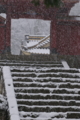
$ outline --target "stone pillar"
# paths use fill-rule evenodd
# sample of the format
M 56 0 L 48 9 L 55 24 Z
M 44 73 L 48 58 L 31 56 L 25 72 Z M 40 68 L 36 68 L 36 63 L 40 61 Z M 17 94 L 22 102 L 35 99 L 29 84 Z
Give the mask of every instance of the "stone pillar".
M 53 54 L 57 53 L 57 24 L 55 18 L 51 21 L 51 23 L 50 36 L 50 48 L 51 54 Z
M 9 6 L 8 5 L 7 10 L 6 23 L 6 33 L 5 31 L 6 35 L 6 41 L 5 52 L 6 52 L 10 53 L 11 51 L 11 7 Z

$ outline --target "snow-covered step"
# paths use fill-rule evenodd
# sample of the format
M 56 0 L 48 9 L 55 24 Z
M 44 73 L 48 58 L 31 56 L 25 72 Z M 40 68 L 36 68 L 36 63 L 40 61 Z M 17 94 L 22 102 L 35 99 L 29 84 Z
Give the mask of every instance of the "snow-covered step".
M 35 45 L 38 44 L 39 41 L 38 41 L 32 40 L 34 41 L 29 41 L 31 42 L 27 43 L 27 47 L 30 47 Z
M 31 77 L 35 78 L 34 77 L 44 78 L 43 79 L 46 77 L 53 77 L 57 78 L 55 77 L 59 78 L 57 77 L 68 78 L 80 78 L 80 74 L 79 73 L 77 74 L 78 73 L 73 74 L 67 73 L 51 73 L 53 74 L 48 73 L 44 73 L 40 74 L 41 73 L 35 74 L 37 73 L 33 73 L 27 74 L 29 73 L 25 74 L 27 73 L 23 74 L 25 73 L 20 74 L 20 73 L 15 74 L 17 73 L 12 73 L 12 77 L 15 77 L 13 76 L 18 77 L 27 77 L 27 78 Z
M 48 84 L 44 83 L 45 84 L 41 83 L 43 84 L 37 83 L 33 82 L 35 83 L 26 83 L 22 82 L 24 83 L 14 83 L 14 86 L 17 87 L 28 87 L 26 88 L 31 87 L 44 87 L 42 88 L 47 87 L 48 89 L 51 88 L 58 88 L 56 87 L 60 88 L 64 88 L 62 89 L 66 88 L 79 89 L 80 87 L 80 83 L 76 84 L 78 83 L 72 83 L 74 84 L 68 83 L 62 83 L 64 84 L 59 83 L 55 83 L 55 86 L 54 83 L 49 83 L 51 84 L 47 83 Z
M 32 53 L 35 54 L 50 54 L 50 48 L 49 50 L 50 45 L 46 50 L 44 47 L 41 49 L 39 48 L 41 47 L 48 43 L 50 43 L 50 35 L 47 36 L 41 40 L 37 43 L 36 42 L 32 43 L 34 42 L 26 43 L 26 46 L 22 46 L 22 48 L 21 52 L 24 54 L 30 53 L 29 54 L 31 53 L 32 55 Z M 35 43 L 36 43 L 36 44 L 35 45 Z
M 80 95 L 79 97 L 77 93 L 75 96 L 67 95 L 69 96 L 63 95 L 65 96 L 61 95 L 56 95 L 58 94 L 54 95 L 50 95 L 52 96 L 48 95 L 44 96 L 46 95 L 23 95 L 19 94 L 21 95 L 17 94 L 16 96 L 17 100 L 19 99 L 20 100 L 21 99 L 23 101 L 22 99 L 26 100 L 27 102 L 29 99 L 33 101 L 34 99 L 34 101 L 39 100 L 37 101 L 41 100 L 45 100 L 43 101 L 48 100 L 46 101 L 52 100 L 52 99 L 56 101 L 56 100 L 60 101 L 63 100 L 67 101 L 66 100 L 72 101 L 76 100 L 74 101 L 79 101 L 80 99 Z M 80 107 L 80 105 L 78 104 L 79 109 Z M 71 106 L 73 106 L 72 103 Z M 75 112 L 77 112 L 76 110 Z M 50 107 L 50 106 L 49 105 L 49 107 Z M 26 112 L 27 112 L 27 111 L 26 110 Z M 79 110 L 79 112 L 80 112 L 80 111 Z
M 13 82 L 14 91 L 18 109 L 20 120 L 44 120 L 53 120 L 58 119 L 69 120 L 75 120 L 80 119 L 80 73 L 78 69 L 68 68 L 69 67 L 65 68 L 63 64 L 60 62 L 54 62 L 54 60 L 51 64 L 49 61 L 42 61 L 40 64 L 40 61 L 36 61 L 33 63 L 29 62 L 27 63 L 27 62 L 23 64 L 20 62 L 21 63 L 16 62 L 13 62 L 10 67 L 12 80 Z M 19 66 L 16 66 L 17 63 L 18 63 Z M 48 117 L 45 116 L 47 115 Z M 8 63 L 7 65 L 9 65 Z M 27 64 L 27 66 L 25 65 Z M 21 64 L 21 67 L 20 65 Z
M 73 89 L 69 88 L 71 89 L 65 88 L 66 89 L 62 88 L 55 88 L 57 89 L 53 88 L 47 88 L 49 87 L 44 88 L 34 87 L 36 88 L 32 87 L 30 90 L 29 86 L 26 90 L 24 86 L 24 90 L 23 87 L 21 90 L 21 87 L 19 87 L 17 88 L 16 86 L 15 91 L 17 93 L 35 93 L 35 94 L 40 93 L 49 94 L 49 93 L 53 94 L 51 93 L 56 94 L 80 94 L 80 92 L 79 88 Z
M 46 43 L 50 42 L 50 35 L 47 36 L 42 39 L 36 44 L 29 47 L 29 46 L 27 45 L 31 43 L 25 43 L 28 44 L 24 47 L 29 49 L 33 48 L 37 48 L 35 47 L 39 48 L 37 47 L 44 45 Z
M 49 39 L 45 41 L 44 42 L 37 45 L 36 48 L 42 47 L 43 46 L 47 43 L 50 43 L 50 39 Z
M 54 84 L 57 83 L 78 83 L 76 84 L 80 83 L 80 78 L 60 78 L 62 77 L 57 78 L 53 77 L 41 78 L 36 78 L 28 77 L 30 78 L 22 77 L 13 77 L 13 79 L 14 83 L 19 82 L 44 82 L 42 83 L 49 82 L 53 82 Z
M 35 99 L 31 99 L 25 100 L 27 99 L 17 99 L 17 103 L 21 104 L 22 103 L 23 104 L 30 105 L 34 104 L 32 105 L 39 105 L 39 101 L 41 105 L 44 105 L 44 103 L 47 105 L 52 105 L 53 103 L 53 106 L 59 106 L 57 105 L 66 106 L 70 105 L 71 107 L 71 103 L 73 105 L 77 104 L 78 106 L 80 103 L 79 99 L 78 101 L 74 100 L 73 101 L 67 100 L 56 100 L 56 101 L 52 99 L 48 100 L 49 99 L 43 100 L 44 99 L 37 100 L 39 99 L 33 100 Z
M 42 73 L 42 72 L 48 72 L 49 73 L 49 72 L 54 72 L 55 73 L 55 72 L 63 72 L 63 73 L 66 72 L 66 73 L 79 73 L 79 70 L 75 68 L 66 69 L 67 68 L 51 67 L 50 68 L 48 67 L 48 68 L 47 67 L 41 67 L 42 66 L 42 64 L 40 64 L 41 65 L 38 69 L 35 64 L 35 67 L 31 68 L 31 67 L 27 67 L 27 68 L 26 67 L 11 67 L 11 70 L 12 72 L 39 72 L 39 73 Z M 53 65 L 53 64 L 46 63 L 47 65 Z M 55 65 L 57 65 L 56 62 Z M 58 64 L 58 65 L 61 65 L 61 64 Z M 44 64 L 43 64 L 44 65 Z
M 43 62 L 41 61 L 29 61 L 31 62 L 25 61 L 27 62 L 19 61 L 20 62 L 16 61 L 6 61 L 8 62 L 4 61 L 0 61 L 0 64 L 11 64 L 12 66 L 12 64 L 16 65 L 16 64 L 29 65 L 35 65 L 33 64 L 40 65 L 46 65 L 44 64 L 52 65 L 63 64 L 59 61 L 50 61 L 52 62 L 48 61 Z
M 67 112 L 65 113 L 59 112 L 59 115 L 57 112 L 53 112 L 47 113 L 49 112 L 45 113 L 47 112 L 36 112 L 38 113 L 34 112 L 33 113 L 31 112 L 20 112 L 21 120 L 25 119 L 24 120 L 30 120 L 28 119 L 33 120 L 50 120 L 48 119 L 55 120 L 68 120 L 66 119 L 71 120 L 72 120 L 74 119 L 69 119 L 70 117 L 75 116 L 75 119 L 74 120 L 76 120 L 76 118 L 79 118 L 80 116 L 79 111 L 78 113 L 74 112 L 73 113 L 71 112 Z M 25 115 L 25 118 L 24 117 Z
M 28 112 L 26 111 L 31 112 L 47 112 L 45 113 L 50 112 L 48 113 L 56 111 L 54 112 L 63 112 L 63 113 L 71 111 L 70 112 L 74 111 L 72 112 L 80 112 L 80 107 L 75 106 L 77 107 L 73 106 L 75 107 L 67 106 L 69 107 L 63 106 L 65 107 L 61 106 L 51 106 L 53 107 L 49 106 L 51 107 L 45 106 L 42 107 L 42 106 L 37 107 L 35 106 L 18 106 L 19 111 L 21 111 Z M 46 116 L 45 117 L 46 119 Z
M 30 69 L 30 66 L 36 67 L 34 66 L 47 67 L 63 67 L 62 63 L 58 62 L 54 62 L 54 61 L 50 63 L 51 62 L 46 61 L 43 63 L 39 61 L 38 62 L 34 61 L 35 62 L 31 61 L 33 62 L 20 62 L 14 61 L 10 61 L 4 62 L 6 61 L 0 61 L 0 66 L 22 66 L 27 67 L 27 65 Z
M 56 64 L 48 65 L 46 64 L 42 65 L 32 64 L 31 66 L 33 67 L 37 66 L 35 67 L 63 67 L 63 65 L 61 64 Z M 28 67 L 31 65 L 27 64 L 15 64 L 11 63 L 13 64 L 6 63 L 2 63 L 1 65 L 0 63 L 0 66 L 21 66 Z
M 27 50 L 27 52 L 38 54 L 50 54 L 50 49 L 46 48 L 48 49 L 43 48 L 43 49 L 38 48 L 35 48 Z

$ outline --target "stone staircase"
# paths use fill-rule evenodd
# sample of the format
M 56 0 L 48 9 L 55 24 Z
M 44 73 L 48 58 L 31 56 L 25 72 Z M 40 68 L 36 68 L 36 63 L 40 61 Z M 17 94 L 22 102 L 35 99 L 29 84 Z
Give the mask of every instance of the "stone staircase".
M 62 62 L 58 61 L 22 61 L 18 62 L 14 61 L 9 62 L 11 61 L 3 62 L 3 60 L 0 64 L 2 66 L 10 66 L 10 69 L 13 83 L 15 96 L 16 98 L 19 115 L 20 120 L 68 120 L 75 120 L 80 119 L 80 74 L 78 70 L 79 69 L 71 68 L 64 68 Z
M 50 54 L 50 49 L 49 51 L 50 47 L 50 35 L 46 36 L 45 37 L 41 39 L 36 42 L 35 43 L 36 40 L 36 36 L 34 36 L 33 38 L 32 36 L 33 40 L 34 38 L 35 37 L 35 38 L 35 40 L 34 40 L 32 42 L 31 43 L 29 39 L 29 43 L 25 43 L 24 46 L 22 43 L 21 48 L 21 52 L 20 53 L 24 55 L 28 55 L 29 54 L 30 56 L 31 53 L 34 54 L 32 53 L 37 54 Z M 34 44 L 33 45 L 33 43 L 34 43 Z

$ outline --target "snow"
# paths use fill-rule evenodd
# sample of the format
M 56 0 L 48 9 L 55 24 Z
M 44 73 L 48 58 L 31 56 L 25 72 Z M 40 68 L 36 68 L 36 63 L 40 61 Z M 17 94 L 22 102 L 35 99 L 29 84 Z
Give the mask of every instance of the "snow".
M 38 44 L 39 41 L 29 41 L 31 42 L 27 43 L 27 47 L 30 47 L 35 45 Z M 26 47 L 26 46 L 25 45 L 25 47 Z
M 29 95 L 29 96 L 36 96 L 36 95 L 39 95 L 44 97 L 48 95 L 53 96 L 54 95 L 62 96 L 62 93 L 61 94 L 59 93 L 59 94 L 50 93 L 49 94 L 47 93 L 47 94 L 44 94 L 44 93 L 36 93 L 35 95 L 34 93 L 16 93 L 16 95 L 18 94 L 18 95 L 21 95 L 24 96 L 24 95 Z M 79 96 L 80 97 L 80 95 L 77 94 L 63 94 L 63 98 L 64 96 L 73 96 L 73 97 Z M 37 105 L 38 107 L 46 107 L 46 105 L 43 105 L 41 106 L 41 105 L 40 106 L 39 105 Z M 35 106 L 29 106 L 29 105 L 26 105 L 27 108 L 29 106 L 29 107 L 35 107 Z M 60 106 L 54 106 L 54 107 L 60 107 Z M 21 104 L 21 106 L 25 106 Z M 80 106 L 76 106 L 80 108 Z M 75 107 L 71 105 L 72 107 Z M 53 101 L 55 101 L 54 99 Z M 58 101 L 60 101 L 59 99 Z M 49 105 L 47 105 L 49 107 Z M 63 107 L 65 107 L 64 105 Z M 69 106 L 66 106 L 69 107 Z M 49 88 L 48 88 L 49 89 Z M 36 99 L 37 100 L 37 99 Z M 27 100 L 28 101 L 28 100 Z M 33 100 L 32 100 L 33 101 Z M 65 100 L 66 101 L 66 100 Z M 48 101 L 49 102 L 49 101 Z M 50 106 L 51 107 L 51 106 Z M 53 106 L 52 106 L 53 107 Z
M 6 106 L 7 102 L 4 96 L 2 95 L 0 95 L 0 103 L 1 101 L 0 105 L 0 109 L 6 109 Z
M 62 63 L 65 69 L 69 69 L 70 68 L 66 61 L 62 61 Z
M 6 19 L 6 14 L 4 13 L 0 13 L 0 17 L 1 16 Z
M 40 71 L 53 70 L 65 70 L 63 71 L 68 70 L 73 70 L 78 71 L 78 69 L 74 68 L 72 68 L 68 69 L 70 68 L 59 67 L 61 68 L 57 67 L 51 67 L 51 65 L 54 65 L 52 64 L 46 64 L 48 66 L 50 66 L 49 68 L 45 66 L 46 67 L 42 67 L 36 68 L 36 66 L 34 67 L 28 67 L 28 69 L 25 65 L 24 67 L 22 66 L 18 67 L 20 66 L 15 66 L 11 67 L 11 70 L 21 70 L 19 71 L 24 72 L 26 70 L 32 70 L 34 71 L 32 72 L 37 71 L 35 72 Z M 36 65 L 45 65 L 45 64 L 37 64 L 36 62 Z M 30 65 L 34 65 L 35 64 L 30 64 Z M 56 63 L 55 65 L 57 65 Z M 59 63 L 58 65 L 60 65 Z M 29 65 L 29 62 L 28 64 Z M 15 63 L 15 65 L 16 65 L 16 64 Z M 27 64 L 26 64 L 26 65 L 27 65 Z
M 24 119 L 25 120 L 68 120 L 64 118 L 57 118 L 49 119 L 49 117 L 45 119 L 46 118 L 39 118 L 31 119 L 29 116 L 28 118 L 24 118 Z M 67 119 L 69 120 L 73 120 L 73 119 Z M 75 118 L 74 120 L 77 120 Z M 22 120 L 23 120 L 23 118 L 21 119 Z M 49 113 L 45 113 L 47 114 Z M 48 115 L 46 115 L 46 116 L 47 116 Z M 78 118 L 78 120 L 79 120 L 79 119 Z
M 25 75 L 23 76 L 28 75 L 29 75 L 33 74 L 37 76 L 38 77 L 40 75 L 47 75 L 45 74 L 50 75 L 70 75 L 76 77 L 74 76 L 79 76 L 80 78 L 80 73 L 72 73 L 60 72 L 55 72 L 57 73 L 51 72 L 44 72 L 38 73 L 40 72 L 36 73 L 38 72 L 15 72 L 11 74 L 14 75 L 16 74 L 17 75 L 21 74 L 19 75 Z
M 50 54 L 50 49 L 41 49 L 37 48 L 39 49 L 36 48 L 34 49 L 27 50 L 27 52 L 38 54 Z
M 80 68 L 79 71 L 80 73 Z
M 3 78 L 5 83 L 5 87 L 7 96 L 8 103 L 9 105 L 9 109 L 11 120 L 18 119 L 16 120 L 20 120 L 17 106 L 17 102 L 16 102 L 14 90 L 13 85 L 12 79 L 10 71 L 10 68 L 6 66 L 5 67 L 4 66 L 2 70 L 3 72 Z
M 11 120 L 20 120 L 18 116 L 19 115 L 13 115 L 15 114 L 11 115 Z
M 38 47 L 40 45 L 39 43 L 43 44 L 45 42 L 48 40 L 50 42 L 50 38 L 47 39 L 45 38 L 50 37 L 50 35 L 44 36 L 44 38 L 40 40 L 32 40 L 32 41 L 30 40 L 30 42 L 29 43 L 26 43 L 26 45 L 27 47 L 31 47 L 31 46 L 37 45 L 36 47 Z M 45 41 L 42 40 L 46 39 Z M 39 45 L 37 45 L 38 43 Z M 36 35 L 35 35 L 36 36 Z M 48 39 L 49 39 L 49 40 Z
M 70 16 L 77 16 L 75 18 L 76 20 L 80 20 L 80 2 L 79 2 L 75 4 L 71 9 L 69 13 Z
M 32 119 L 33 120 L 50 120 L 48 119 L 52 120 L 54 120 L 50 118 L 54 116 L 55 116 L 59 113 L 53 112 L 50 113 L 42 112 L 40 114 L 39 112 L 39 117 L 34 119 Z M 27 114 L 24 112 L 20 112 L 20 114 L 26 115 Z M 36 115 L 38 114 L 34 112 L 35 113 L 29 113 L 35 115 Z M 25 119 L 28 120 L 30 119 L 31 120 L 31 119 L 30 118 L 31 117 Z M 28 114 L 29 114 L 28 112 L 26 113 Z M 46 115 L 46 119 L 45 118 Z M 60 114 L 61 114 L 61 113 L 60 112 Z M 65 116 L 65 113 L 64 114 Z M 64 118 L 64 120 L 65 120 L 65 119 Z
M 3 101 L 5 100 L 3 96 L 3 95 L 0 94 L 0 100 Z
M 43 36 L 50 34 L 50 21 L 45 21 L 47 20 L 43 21 L 45 20 L 36 19 L 32 20 L 34 19 L 27 19 L 23 18 L 25 19 L 19 18 L 21 19 L 12 19 L 11 22 L 11 53 L 17 55 L 21 54 L 20 53 L 21 45 L 21 41 L 24 41 L 25 37 L 25 35 L 33 35 L 31 34 L 36 35 L 42 35 L 40 36 L 45 35 Z
M 27 49 L 26 52 L 24 53 L 30 52 L 28 53 L 41 54 L 50 54 L 50 49 L 49 48 L 45 48 L 41 46 L 45 45 L 46 43 L 50 43 L 50 35 L 45 36 L 43 39 L 37 41 L 37 40 L 30 41 L 28 44 L 26 41 L 22 41 L 22 46 L 26 48 Z M 22 51 L 25 51 L 23 48 L 22 47 Z M 38 48 L 40 47 L 42 47 L 42 48 Z M 35 46 L 34 47 L 34 45 L 35 45 Z M 30 47 L 32 48 L 29 48 Z

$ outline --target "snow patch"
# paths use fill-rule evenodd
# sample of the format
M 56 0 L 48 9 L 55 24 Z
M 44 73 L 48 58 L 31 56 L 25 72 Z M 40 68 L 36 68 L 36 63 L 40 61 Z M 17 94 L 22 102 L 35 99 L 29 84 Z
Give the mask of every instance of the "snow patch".
M 50 49 L 41 49 L 37 48 L 39 49 L 36 48 L 34 49 L 27 50 L 27 52 L 39 54 L 50 54 Z
M 76 3 L 71 9 L 69 15 L 71 16 L 75 16 L 76 21 L 77 20 L 80 20 L 80 2 Z M 77 16 L 79 17 L 76 17 Z
M 64 68 L 69 69 L 70 68 L 66 61 L 62 61 L 62 63 L 64 67 Z
M 6 19 L 6 14 L 5 13 L 1 13 L 0 16 L 1 16 Z

